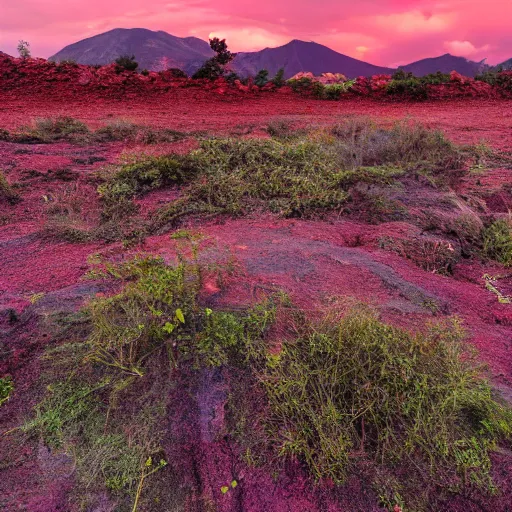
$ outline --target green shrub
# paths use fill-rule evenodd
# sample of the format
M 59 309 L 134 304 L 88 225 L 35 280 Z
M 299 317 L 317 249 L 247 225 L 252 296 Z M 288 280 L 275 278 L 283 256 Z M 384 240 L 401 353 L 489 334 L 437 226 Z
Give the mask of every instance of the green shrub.
M 179 253 L 177 263 L 168 266 L 161 258 L 148 256 L 138 257 L 118 265 L 100 261 L 89 277 L 96 279 L 112 280 L 117 292 L 111 296 L 96 297 L 85 307 L 84 316 L 89 326 L 86 341 L 78 340 L 50 349 L 43 359 L 45 379 L 49 380 L 45 397 L 34 409 L 34 416 L 23 425 L 22 430 L 27 434 L 40 436 L 50 447 L 62 450 L 73 456 L 82 505 L 87 502 L 88 491 L 94 494 L 106 489 L 116 495 L 126 509 L 130 500 L 132 509 L 136 510 L 146 478 L 168 464 L 161 446 L 169 417 L 176 412 L 171 409 L 172 395 L 179 388 L 181 395 L 191 393 L 191 369 L 222 365 L 231 359 L 245 360 L 247 339 L 261 338 L 271 311 L 262 307 L 242 313 L 212 310 L 199 305 L 202 269 L 194 258 L 188 260 Z M 182 234 L 177 241 L 178 246 L 194 253 L 197 249 L 195 237 Z
M 125 163 L 117 170 L 107 177 L 106 182 L 98 187 L 98 191 L 104 203 L 109 204 L 126 199 L 131 199 L 137 195 L 168 185 L 176 185 L 185 183 L 194 177 L 195 169 L 189 162 L 189 157 L 176 155 L 154 156 L 134 159 Z
M 309 215 L 316 211 L 340 207 L 346 200 L 347 194 L 340 186 L 345 176 L 342 172 L 337 174 L 333 162 L 325 159 L 321 147 L 309 141 L 298 141 L 291 143 L 281 142 L 277 140 L 241 140 L 228 139 L 204 141 L 200 149 L 191 155 L 199 177 L 187 189 L 185 198 L 172 204 L 169 208 L 163 210 L 156 220 L 157 225 L 173 222 L 184 214 L 190 212 L 189 208 L 199 208 L 203 211 L 228 213 L 236 216 L 258 208 L 265 207 L 284 216 L 298 216 Z
M 290 79 L 286 81 L 286 84 L 291 87 L 293 91 L 302 94 L 306 93 L 311 91 L 313 84 L 313 80 L 307 77 L 303 77 L 299 79 Z
M 427 85 L 417 78 L 409 78 L 402 80 L 397 80 L 393 79 L 387 86 L 387 94 L 395 96 L 404 96 L 416 100 L 426 100 L 428 97 L 428 90 Z
M 123 71 L 134 71 L 138 68 L 138 64 L 135 60 L 135 55 L 128 55 L 126 54 L 119 57 L 115 60 L 116 67 L 116 71 L 119 73 Z
M 13 134 L 13 139 L 18 142 L 41 142 L 46 143 L 58 140 L 82 140 L 90 134 L 90 132 L 86 124 L 78 120 L 68 116 L 61 116 L 54 118 L 44 118 L 36 119 L 33 126 L 22 130 L 21 132 Z
M 483 231 L 483 251 L 485 256 L 501 263 L 506 266 L 512 266 L 512 222 L 507 219 L 502 219 L 495 221 Z
M 352 120 L 328 130 L 322 129 L 296 135 L 286 126 L 275 123 L 267 128 L 274 136 L 278 135 L 281 139 L 261 140 L 238 140 L 232 139 L 203 141 L 200 149 L 190 153 L 188 163 L 194 170 L 188 174 L 196 176 L 185 190 L 182 198 L 163 208 L 154 221 L 154 229 L 177 222 L 183 215 L 226 213 L 234 215 L 241 215 L 260 209 L 265 209 L 286 217 L 302 217 L 342 208 L 348 197 L 350 188 L 359 182 L 390 184 L 398 177 L 408 172 L 430 173 L 440 182 L 456 178 L 466 172 L 462 153 L 439 132 L 426 129 L 418 125 L 399 123 L 390 130 L 380 129 L 369 121 Z
M 282 341 L 280 353 L 267 356 L 258 377 L 264 388 L 270 410 L 263 425 L 278 456 L 302 460 L 316 479 L 328 478 L 342 483 L 360 460 L 370 460 L 413 485 L 420 486 L 423 480 L 436 493 L 435 485 L 460 491 L 466 485 L 492 490 L 490 453 L 499 441 L 512 436 L 512 411 L 504 403 L 497 401 L 474 358 L 465 351 L 461 342 L 462 332 L 457 322 L 432 326 L 424 333 L 412 335 L 405 331 L 382 323 L 369 310 L 358 308 L 339 321 L 327 319 L 319 323 L 303 322 L 296 338 Z
M 269 74 L 267 70 L 263 69 L 259 71 L 255 77 L 254 81 L 255 85 L 259 87 L 263 87 L 265 85 L 269 82 Z

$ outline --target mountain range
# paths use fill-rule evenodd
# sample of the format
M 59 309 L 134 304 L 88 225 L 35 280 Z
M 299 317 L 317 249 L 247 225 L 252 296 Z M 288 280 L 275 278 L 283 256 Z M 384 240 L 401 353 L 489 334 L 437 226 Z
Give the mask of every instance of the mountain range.
M 201 39 L 194 37 L 179 38 L 163 31 L 153 31 L 142 28 L 126 29 L 118 28 L 77 42 L 67 46 L 48 59 L 52 61 L 72 60 L 80 64 L 95 65 L 104 65 L 112 63 L 115 59 L 122 55 L 135 55 L 140 70 L 145 69 L 157 71 L 173 68 L 180 68 L 188 74 L 194 73 L 206 60 L 214 55 L 208 43 Z
M 139 68 L 157 71 L 174 67 L 179 68 L 191 75 L 201 66 L 204 61 L 214 55 L 207 42 L 195 37 L 180 38 L 162 31 L 153 31 L 141 28 L 127 29 L 118 28 L 77 42 L 67 46 L 48 59 L 53 61 L 72 60 L 80 64 L 99 65 L 109 64 L 122 54 L 135 55 Z M 260 69 L 266 69 L 272 77 L 280 67 L 284 67 L 286 79 L 301 71 L 310 71 L 316 75 L 326 72 L 343 73 L 349 78 L 393 73 L 396 69 L 378 66 L 346 56 L 318 43 L 293 40 L 284 45 L 276 48 L 268 48 L 255 52 L 239 52 L 229 67 L 241 76 L 255 75 Z M 448 73 L 454 70 L 466 76 L 473 76 L 489 68 L 484 61 L 477 62 L 447 54 L 438 57 L 425 59 L 399 67 L 404 70 L 420 76 L 439 71 Z M 503 65 L 511 63 L 507 60 Z

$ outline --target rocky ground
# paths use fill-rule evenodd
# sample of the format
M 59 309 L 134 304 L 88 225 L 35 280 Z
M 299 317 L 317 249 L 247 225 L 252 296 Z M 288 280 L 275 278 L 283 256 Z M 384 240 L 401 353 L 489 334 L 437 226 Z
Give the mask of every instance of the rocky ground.
M 452 242 L 455 250 L 464 252 L 457 237 L 436 232 L 428 234 L 413 221 L 387 219 L 376 221 L 363 211 L 316 220 L 282 219 L 267 213 L 237 219 L 226 217 L 188 220 L 181 226 L 206 236 L 210 252 L 233 258 L 239 271 L 222 289 L 212 284 L 205 292 L 211 304 L 237 306 L 250 304 L 269 291 L 284 290 L 305 310 L 321 309 L 330 296 L 347 297 L 376 306 L 385 321 L 410 329 L 420 329 L 425 321 L 456 314 L 468 330 L 468 342 L 476 347 L 493 383 L 507 400 L 512 400 L 512 305 L 489 289 L 485 274 L 497 278 L 491 282 L 502 298 L 512 297 L 512 273 L 500 264 L 469 255 L 461 256 L 448 275 L 419 265 L 385 242 L 431 239 Z M 78 213 L 76 222 L 86 227 L 97 223 L 100 205 L 93 173 L 131 153 L 163 154 L 173 151 L 184 153 L 198 145 L 194 135 L 179 141 L 152 145 L 122 141 L 78 144 L 62 141 L 45 144 L 0 142 L 0 167 L 10 184 L 15 184 L 20 201 L 0 203 L 0 374 L 12 375 L 16 391 L 0 410 L 1 431 L 9 431 L 24 421 L 42 391 L 38 381 L 44 348 L 67 333 L 56 327 L 57 317 L 73 314 L 91 297 L 103 291 L 100 284 L 83 279 L 94 253 L 119 262 L 140 251 L 171 257 L 175 250 L 168 233 L 149 235 L 140 247 L 125 247 L 121 241 L 92 241 L 73 243 L 52 238 L 50 210 L 52 204 L 72 204 Z M 268 121 L 285 118 L 297 127 L 330 124 L 348 116 L 369 116 L 384 127 L 405 116 L 442 130 L 457 144 L 487 143 L 501 158 L 484 160 L 451 190 L 435 190 L 417 182 L 405 191 L 394 191 L 393 200 L 399 201 L 412 215 L 427 210 L 448 222 L 452 219 L 475 211 L 482 218 L 505 216 L 512 208 L 512 159 L 512 101 L 503 99 L 399 104 L 363 99 L 327 103 L 289 94 L 248 97 L 207 97 L 193 89 L 178 89 L 153 97 L 98 99 L 74 97 L 65 103 L 50 94 L 27 96 L 20 91 L 9 93 L 0 104 L 0 127 L 10 130 L 29 124 L 36 118 L 68 115 L 85 122 L 93 130 L 117 118 L 154 128 L 265 138 Z M 203 374 L 195 391 L 180 403 L 181 409 L 168 428 L 181 430 L 168 450 L 183 469 L 186 483 L 163 472 L 157 477 L 176 493 L 162 498 L 174 510 L 216 510 L 225 512 L 378 510 L 371 491 L 355 478 L 339 491 L 313 486 L 297 466 L 274 480 L 262 470 L 243 466 L 230 443 L 223 438 L 222 409 L 227 393 L 226 384 L 215 370 Z M 69 510 L 68 492 L 73 486 L 73 463 L 69 454 L 53 453 L 37 440 L 15 447 L 4 434 L 1 445 L 0 509 L 44 512 Z M 445 510 L 510 511 L 512 454 L 504 448 L 495 457 L 495 477 L 502 487 L 501 495 L 488 503 L 464 497 L 447 504 Z M 176 198 L 176 189 L 157 190 L 137 200 L 143 217 L 148 218 L 155 208 Z M 177 489 L 193 487 L 213 503 L 212 508 L 181 495 Z M 117 510 L 115 500 L 106 495 L 98 497 L 94 511 Z M 241 485 L 223 497 L 218 490 L 235 476 Z M 161 510 L 155 505 L 144 503 L 144 510 Z

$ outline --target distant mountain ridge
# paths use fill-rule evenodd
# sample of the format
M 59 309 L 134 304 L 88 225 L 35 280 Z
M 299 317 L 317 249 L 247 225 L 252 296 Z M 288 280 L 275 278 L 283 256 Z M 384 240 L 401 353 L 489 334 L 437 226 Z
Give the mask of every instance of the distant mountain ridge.
M 162 31 L 153 31 L 141 28 L 132 29 L 115 29 L 77 42 L 67 46 L 48 59 L 54 61 L 73 60 L 80 64 L 97 65 L 104 65 L 112 63 L 120 55 L 135 55 L 139 66 L 139 70 L 145 69 L 157 71 L 167 69 L 172 67 L 179 68 L 190 74 L 194 72 L 209 58 L 214 55 L 208 43 L 201 39 L 194 37 L 181 38 Z
M 485 64 L 485 60 L 478 62 L 469 60 L 463 57 L 459 57 L 449 54 L 445 54 L 438 57 L 423 59 L 398 68 L 407 72 L 411 72 L 416 76 L 423 76 L 432 73 L 441 72 L 447 74 L 454 70 L 465 76 L 472 77 L 490 67 Z
M 246 52 L 238 53 L 232 64 L 233 69 L 242 76 L 255 75 L 259 70 L 266 69 L 272 76 L 283 66 L 285 73 L 285 78 L 289 78 L 302 71 L 309 71 L 316 75 L 326 72 L 337 73 L 342 73 L 349 78 L 354 78 L 358 76 L 366 76 L 392 73 L 394 69 L 374 65 L 346 56 L 318 43 L 293 40 L 284 45 L 276 48 L 266 48 L 257 52 Z
M 140 70 L 145 69 L 157 71 L 174 67 L 180 68 L 190 75 L 194 73 L 204 62 L 214 54 L 206 41 L 195 37 L 180 38 L 162 31 L 157 32 L 142 28 L 128 29 L 118 28 L 77 42 L 67 46 L 48 59 L 54 61 L 73 60 L 80 64 L 103 65 L 110 63 L 123 54 L 135 55 Z M 349 78 L 379 74 L 391 74 L 397 70 L 393 68 L 378 66 L 344 55 L 318 43 L 293 40 L 283 46 L 265 49 L 255 52 L 239 52 L 229 67 L 242 76 L 255 75 L 260 69 L 266 69 L 272 77 L 282 66 L 285 70 L 285 78 L 289 78 L 299 72 L 308 71 L 318 75 L 324 72 L 343 73 Z M 446 74 L 454 70 L 464 75 L 473 77 L 477 74 L 490 68 L 484 61 L 478 62 L 446 54 L 438 57 L 422 59 L 399 68 L 419 76 L 440 71 Z M 512 66 L 512 59 L 502 64 Z
M 512 70 L 512 58 L 509 59 L 497 65 L 494 69 Z

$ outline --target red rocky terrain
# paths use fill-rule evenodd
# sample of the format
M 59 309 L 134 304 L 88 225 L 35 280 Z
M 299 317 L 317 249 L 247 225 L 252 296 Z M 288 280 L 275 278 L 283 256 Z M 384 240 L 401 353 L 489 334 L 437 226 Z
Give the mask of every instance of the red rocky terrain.
M 262 92 L 233 88 L 221 83 L 206 87 L 152 72 L 148 77 L 115 73 L 112 68 L 95 69 L 72 65 L 59 66 L 36 60 L 14 67 L 8 57 L 0 57 L 0 129 L 15 130 L 38 119 L 66 115 L 82 121 L 94 130 L 117 118 L 151 128 L 268 138 L 264 127 L 272 120 L 285 119 L 300 127 L 332 124 L 348 116 L 367 116 L 385 127 L 398 119 L 409 118 L 445 132 L 449 139 L 461 145 L 485 142 L 503 158 L 463 177 L 455 191 L 438 193 L 419 184 L 398 199 L 413 213 L 429 208 L 446 215 L 447 221 L 472 206 L 483 216 L 503 216 L 512 210 L 512 101 L 482 87 L 477 97 L 448 99 L 439 91 L 439 99 L 422 102 L 392 102 L 357 95 L 335 102 L 300 97 L 289 90 Z M 419 226 L 406 220 L 369 221 L 364 213 L 318 220 L 283 219 L 267 214 L 235 219 L 227 217 L 187 221 L 183 226 L 204 234 L 213 253 L 232 255 L 239 272 L 221 289 L 212 284 L 203 291 L 212 305 L 233 306 L 250 305 L 267 291 L 284 290 L 305 310 L 322 309 L 330 296 L 344 296 L 376 306 L 385 321 L 414 331 L 430 320 L 451 315 L 460 317 L 495 386 L 512 402 L 512 304 L 498 302 L 497 295 L 488 289 L 484 275 L 499 276 L 494 284 L 503 297 L 512 296 L 512 274 L 510 268 L 474 257 L 460 258 L 449 276 L 425 270 L 403 255 L 386 248 L 382 240 L 418 240 L 426 235 Z M 38 382 L 43 351 L 54 339 L 53 315 L 74 314 L 89 298 L 103 292 L 100 284 L 82 279 L 90 268 L 89 257 L 95 253 L 118 262 L 140 251 L 172 258 L 176 252 L 168 233 L 149 235 L 140 248 L 125 248 L 120 241 L 65 242 L 53 239 L 48 232 L 48 206 L 72 196 L 80 211 L 79 223 L 92 226 L 100 216 L 94 173 L 130 153 L 166 154 L 173 151 L 185 153 L 198 145 L 190 135 L 181 141 L 150 145 L 121 141 L 78 144 L 62 141 L 42 145 L 0 141 L 0 168 L 20 196 L 12 205 L 0 199 L 0 375 L 11 375 L 16 385 L 14 395 L 0 409 L 0 428 L 4 433 L 23 423 L 42 391 Z M 187 397 L 174 397 L 179 407 L 168 425 L 167 456 L 185 475 L 182 480 L 162 471 L 157 480 L 167 489 L 191 489 L 204 500 L 185 499 L 185 511 L 253 512 L 379 510 L 372 490 L 355 477 L 340 489 L 312 485 L 302 468 L 292 465 L 276 479 L 260 468 L 247 467 L 237 455 L 237 448 L 223 437 L 222 411 L 228 389 L 219 372 L 205 373 L 198 388 Z M 0 509 L 7 511 L 52 512 L 70 510 L 68 497 L 73 485 L 73 463 L 69 455 L 53 452 L 37 441 L 14 447 L 5 434 L 0 445 Z M 494 456 L 494 474 L 502 492 L 489 503 L 462 496 L 446 504 L 444 510 L 504 512 L 512 509 L 512 454 L 504 449 Z M 158 190 L 140 199 L 141 215 L 147 218 L 158 206 L 176 198 L 177 190 Z M 106 494 L 98 497 L 94 512 L 118 510 L 115 500 Z M 468 201 L 443 208 L 443 201 L 454 194 Z M 240 484 L 224 496 L 217 490 L 235 478 Z M 141 510 L 162 510 L 146 503 Z M 169 507 L 173 499 L 162 497 Z

